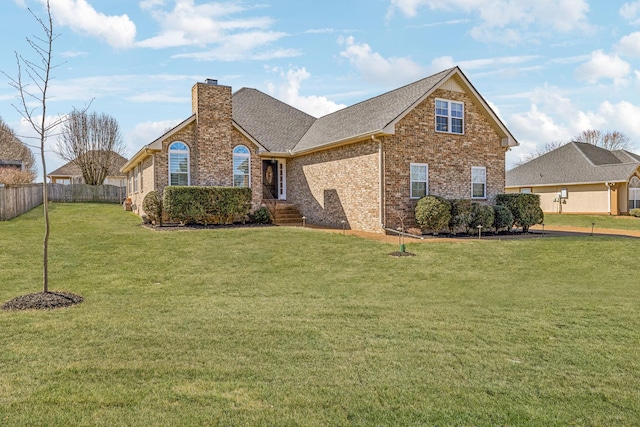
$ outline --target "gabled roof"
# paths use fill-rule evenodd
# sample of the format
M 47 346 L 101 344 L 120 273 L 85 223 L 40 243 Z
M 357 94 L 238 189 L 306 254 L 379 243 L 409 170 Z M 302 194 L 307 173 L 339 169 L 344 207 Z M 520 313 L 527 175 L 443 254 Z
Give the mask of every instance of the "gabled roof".
M 504 146 L 514 146 L 519 144 L 458 67 L 454 67 L 402 87 L 316 119 L 255 89 L 242 88 L 233 95 L 233 118 L 236 125 L 244 130 L 270 152 L 275 152 L 296 154 L 327 147 L 356 139 L 383 134 L 393 134 L 395 124 L 449 79 L 453 78 L 472 95 L 474 99 L 486 112 L 495 128 L 506 142 Z
M 458 67 L 454 67 L 423 79 L 319 118 L 311 116 L 256 89 L 243 88 L 232 94 L 232 117 L 234 127 L 266 152 L 288 155 L 294 155 L 356 141 L 379 135 L 390 135 L 395 133 L 395 125 L 425 99 L 451 79 L 455 79 L 455 84 L 471 96 L 472 102 L 478 106 L 488 118 L 492 127 L 502 139 L 502 145 L 506 147 L 519 145 L 516 140 L 499 118 Z M 149 144 L 145 145 L 120 169 L 126 173 L 135 167 L 141 160 L 162 148 L 162 141 L 196 120 L 195 114 L 190 117 Z
M 293 107 L 255 89 L 243 88 L 233 94 L 232 109 L 232 116 L 236 125 L 252 138 L 270 151 L 275 152 L 286 152 L 293 149 L 307 131 L 317 119 Z
M 59 168 L 48 174 L 47 173 L 47 177 L 59 177 L 78 176 L 82 176 L 82 172 L 79 166 L 73 161 L 67 163 Z M 108 172 L 108 176 L 121 176 L 120 169 L 126 162 L 127 164 L 127 159 L 115 152 L 112 152 L 112 159 L 110 167 Z
M 616 182 L 626 182 L 640 166 L 640 156 L 624 150 L 610 151 L 587 143 L 571 142 L 506 172 L 506 187 L 516 187 L 539 186 Z

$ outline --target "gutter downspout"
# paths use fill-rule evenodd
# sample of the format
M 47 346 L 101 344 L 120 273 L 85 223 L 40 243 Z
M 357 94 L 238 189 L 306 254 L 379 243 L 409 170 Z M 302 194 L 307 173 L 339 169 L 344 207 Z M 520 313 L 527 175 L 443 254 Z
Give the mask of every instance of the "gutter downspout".
M 381 227 L 384 231 L 386 229 L 385 224 L 386 222 L 384 204 L 385 195 L 384 194 L 384 154 L 383 149 L 382 140 L 377 139 L 373 134 L 371 137 L 372 141 L 378 143 L 379 165 L 379 175 L 380 173 L 379 182 L 379 219 Z
M 611 186 L 609 182 L 605 182 L 605 184 L 607 187 L 608 191 L 608 195 L 607 199 L 608 203 L 608 212 L 610 216 L 611 214 Z

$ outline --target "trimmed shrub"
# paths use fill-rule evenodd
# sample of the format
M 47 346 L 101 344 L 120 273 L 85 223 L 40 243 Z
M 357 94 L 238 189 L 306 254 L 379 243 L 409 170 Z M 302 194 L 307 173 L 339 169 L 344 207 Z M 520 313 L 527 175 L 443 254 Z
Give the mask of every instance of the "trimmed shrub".
M 475 202 L 471 203 L 471 210 L 468 225 L 468 232 L 476 230 L 478 226 L 482 226 L 482 229 L 486 231 L 493 225 L 494 219 L 494 211 L 492 206 L 487 205 Z
M 640 208 L 630 209 L 629 213 L 631 216 L 640 217 Z
M 494 219 L 493 226 L 497 232 L 503 229 L 510 231 L 513 224 L 513 215 L 507 207 L 503 205 L 497 205 L 493 207 L 494 211 Z
M 250 221 L 250 222 L 260 224 L 270 224 L 272 221 L 271 214 L 268 208 L 263 206 L 248 216 Z
M 169 186 L 164 189 L 163 207 L 169 218 L 182 224 L 196 223 L 201 224 L 228 224 L 239 218 L 245 219 L 248 215 L 251 205 L 252 192 L 250 188 L 199 186 Z
M 153 223 L 160 224 L 162 223 L 162 200 L 158 192 L 154 190 L 155 191 L 151 191 L 144 197 L 142 207 L 146 215 L 148 221 Z
M 536 224 L 541 224 L 544 220 L 544 215 L 540 206 L 540 196 L 536 194 L 511 193 L 513 194 L 499 194 L 496 199 L 496 204 L 505 206 L 510 210 L 513 216 L 513 225 L 522 227 L 523 232 L 528 232 L 529 226 Z
M 451 206 L 451 217 L 449 223 L 449 228 L 452 233 L 455 233 L 458 229 L 463 229 L 468 232 L 468 226 L 470 218 L 471 213 L 472 201 L 468 199 L 454 199 L 450 200 Z
M 451 206 L 450 202 L 443 198 L 438 196 L 425 196 L 418 201 L 415 210 L 415 219 L 419 226 L 424 229 L 429 229 L 436 233 L 448 226 L 451 216 Z

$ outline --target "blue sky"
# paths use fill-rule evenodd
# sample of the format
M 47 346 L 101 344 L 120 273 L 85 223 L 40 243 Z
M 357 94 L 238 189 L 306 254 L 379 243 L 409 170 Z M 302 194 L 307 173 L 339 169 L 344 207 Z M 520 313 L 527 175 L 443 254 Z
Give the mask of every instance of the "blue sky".
M 169 0 L 51 0 L 55 31 L 60 35 L 54 46 L 55 69 L 48 115 L 64 114 L 91 103 L 90 110 L 117 118 L 130 154 L 191 114 L 190 89 L 195 82 L 213 77 L 235 89 L 253 87 L 318 117 L 458 64 L 522 145 L 507 153 L 507 167 L 543 143 L 569 139 L 585 129 L 619 130 L 631 137 L 640 152 L 640 1 L 536 0 L 334 0 L 315 1 L 283 0 L 239 1 Z M 27 8 L 44 17 L 43 0 L 4 0 L 0 21 L 0 69 L 13 77 L 17 71 L 14 52 L 34 58 L 24 38 L 43 35 Z M 16 102 L 16 92 L 0 73 L 0 115 L 19 135 L 32 135 L 11 104 Z M 64 163 L 47 149 L 48 171 Z

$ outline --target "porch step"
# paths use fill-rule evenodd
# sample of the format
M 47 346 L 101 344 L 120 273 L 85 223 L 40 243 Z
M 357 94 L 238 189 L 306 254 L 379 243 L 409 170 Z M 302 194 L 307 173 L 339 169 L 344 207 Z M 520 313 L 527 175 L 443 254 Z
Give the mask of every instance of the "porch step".
M 297 207 L 293 203 L 277 202 L 275 208 L 274 222 L 276 225 L 301 226 L 302 224 L 302 216 Z

